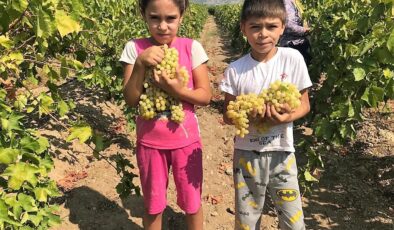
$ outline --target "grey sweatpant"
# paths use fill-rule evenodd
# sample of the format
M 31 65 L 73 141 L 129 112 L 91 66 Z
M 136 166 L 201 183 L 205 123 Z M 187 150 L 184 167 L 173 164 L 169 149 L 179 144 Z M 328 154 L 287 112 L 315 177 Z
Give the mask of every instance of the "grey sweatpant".
M 289 229 L 294 230 L 301 230 L 305 229 L 304 219 L 298 182 L 296 161 L 294 153 L 288 152 L 259 152 L 240 150 L 236 149 L 234 152 L 234 164 L 235 208 L 235 230 L 260 230 L 260 224 L 265 198 L 267 187 L 277 210 L 281 230 Z

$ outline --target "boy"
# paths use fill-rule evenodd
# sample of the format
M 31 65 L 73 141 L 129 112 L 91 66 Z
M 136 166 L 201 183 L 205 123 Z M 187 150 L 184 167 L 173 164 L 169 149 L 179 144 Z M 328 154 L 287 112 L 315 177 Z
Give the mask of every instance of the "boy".
M 226 115 L 227 105 L 240 94 L 259 93 L 276 80 L 294 83 L 301 92 L 301 104 L 297 109 L 290 111 L 286 105 L 280 113 L 271 105 L 266 105 L 262 116 L 265 121 L 270 123 L 271 127 L 269 131 L 264 134 L 259 134 L 251 124 L 249 132 L 244 138 L 236 137 L 234 145 L 234 159 L 235 213 L 235 229 L 259 229 L 265 197 L 267 187 L 277 209 L 281 229 L 305 229 L 303 218 L 302 206 L 297 177 L 297 169 L 294 152 L 293 139 L 293 121 L 305 116 L 310 110 L 308 94 L 308 89 L 312 84 L 303 57 L 297 50 L 290 48 L 275 47 L 284 30 L 284 26 L 286 18 L 286 11 L 282 0 L 246 0 L 241 11 L 241 29 L 251 47 L 251 52 L 234 62 L 226 69 L 224 78 L 220 86 L 221 90 L 225 92 L 224 119 L 225 123 L 232 124 Z

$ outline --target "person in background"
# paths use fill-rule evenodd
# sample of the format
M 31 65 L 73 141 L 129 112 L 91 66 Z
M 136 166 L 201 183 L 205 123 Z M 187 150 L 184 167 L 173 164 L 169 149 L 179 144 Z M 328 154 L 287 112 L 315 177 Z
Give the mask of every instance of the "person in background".
M 286 9 L 287 18 L 285 26 L 285 30 L 279 42 L 279 46 L 284 47 L 290 47 L 298 50 L 302 54 L 307 65 L 309 65 L 311 61 L 310 48 L 310 43 L 307 36 L 310 31 L 310 29 L 307 24 L 303 22 L 302 15 L 302 7 L 299 0 L 283 0 L 285 5 Z

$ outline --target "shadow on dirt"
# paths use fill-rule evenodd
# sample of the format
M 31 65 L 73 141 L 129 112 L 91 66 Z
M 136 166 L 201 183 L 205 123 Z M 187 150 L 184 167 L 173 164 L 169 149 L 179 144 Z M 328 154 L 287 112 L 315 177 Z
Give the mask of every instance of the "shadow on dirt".
M 89 188 L 89 187 L 84 186 L 71 190 L 66 196 L 65 207 L 70 210 L 69 221 L 78 225 L 80 230 L 137 230 L 142 228 L 131 220 L 127 212 L 115 202 L 110 200 L 98 192 Z M 133 211 L 135 207 L 139 207 L 142 205 L 137 205 L 133 202 Z
M 175 211 L 171 208 L 168 205 L 163 214 L 163 218 L 162 229 L 165 230 L 187 230 L 185 217 L 184 213 Z M 143 198 L 139 196 L 132 196 L 124 199 L 123 198 L 122 203 L 125 208 L 126 209 L 130 211 L 131 216 L 139 218 L 143 218 L 144 212 Z M 135 229 L 131 229 L 129 230 L 133 230 Z
M 103 136 L 104 140 L 108 140 L 112 144 L 116 144 L 121 149 L 129 150 L 133 148 L 130 141 L 127 136 L 125 131 L 121 129 L 127 126 L 127 122 L 118 118 L 113 115 L 111 105 L 107 103 L 108 99 L 108 93 L 103 90 L 86 88 L 83 84 L 75 80 L 64 83 L 59 89 L 59 93 L 64 100 L 73 100 L 76 106 L 72 113 L 68 114 L 69 118 L 67 120 L 71 120 L 75 121 L 80 120 L 85 122 L 93 128 L 95 133 L 99 133 Z M 27 122 L 31 127 L 43 130 L 42 136 L 47 137 L 53 147 L 54 147 L 53 156 L 63 161 L 74 164 L 77 160 L 70 151 L 72 148 L 72 143 L 66 141 L 67 129 L 73 124 L 67 124 L 66 120 L 64 122 L 54 115 L 51 117 L 46 115 L 39 118 L 38 114 L 32 114 Z M 68 157 L 63 157 L 65 152 Z

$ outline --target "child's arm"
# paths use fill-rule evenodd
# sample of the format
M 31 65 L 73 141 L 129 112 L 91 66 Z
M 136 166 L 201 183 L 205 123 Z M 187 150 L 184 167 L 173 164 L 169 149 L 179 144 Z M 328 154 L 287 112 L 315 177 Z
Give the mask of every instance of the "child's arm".
M 231 119 L 228 118 L 226 112 L 227 114 L 227 106 L 229 105 L 230 101 L 235 101 L 236 98 L 237 97 L 228 93 L 225 93 L 225 96 L 223 108 L 223 120 L 226 124 L 231 125 L 233 124 L 231 120 Z
M 156 65 L 161 62 L 164 57 L 164 51 L 158 46 L 152 46 L 140 54 L 137 58 L 134 65 L 128 64 L 124 64 L 124 71 L 123 78 L 124 76 L 123 86 L 124 86 L 123 90 L 123 94 L 125 98 L 126 103 L 131 106 L 134 107 L 138 106 L 139 98 L 143 91 L 143 83 L 145 78 L 145 74 L 146 68 L 152 66 Z
M 301 118 L 305 116 L 310 110 L 310 105 L 309 100 L 308 91 L 309 90 L 305 89 L 300 92 L 301 94 L 301 105 L 296 109 L 288 112 L 282 113 L 278 113 L 273 105 L 268 105 L 267 108 L 265 117 L 272 125 L 276 125 L 278 124 L 291 122 Z
M 165 73 L 159 76 L 155 73 L 155 83 L 161 88 L 165 91 L 172 96 L 195 105 L 203 106 L 208 105 L 211 99 L 212 95 L 210 84 L 208 76 L 208 70 L 205 62 L 192 70 L 193 79 L 188 79 L 194 81 L 194 89 L 189 89 L 183 86 L 180 79 L 170 79 Z

